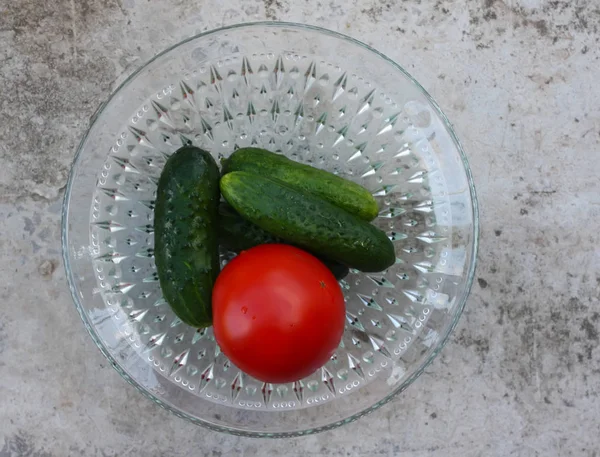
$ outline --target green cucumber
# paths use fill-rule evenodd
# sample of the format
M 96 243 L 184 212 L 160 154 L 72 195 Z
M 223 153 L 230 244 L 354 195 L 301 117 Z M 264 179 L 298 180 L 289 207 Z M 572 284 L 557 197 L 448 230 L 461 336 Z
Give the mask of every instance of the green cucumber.
M 337 280 L 341 280 L 345 278 L 349 273 L 349 268 L 346 266 L 336 261 L 327 259 L 317 255 L 315 255 L 332 273 Z
M 176 151 L 167 161 L 159 179 L 156 200 L 154 218 L 154 232 L 155 240 L 154 255 L 159 280 L 163 295 L 177 316 L 186 324 L 196 327 L 206 327 L 212 324 L 212 314 L 211 301 L 213 284 L 219 272 L 218 229 L 219 218 L 218 207 L 220 199 L 219 184 L 219 169 L 213 157 L 208 152 L 192 146 L 185 146 Z
M 219 241 L 222 246 L 237 253 L 262 244 L 277 243 L 285 243 L 282 239 L 274 236 L 261 228 L 245 219 L 230 206 L 223 201 L 219 207 L 220 224 L 219 235 Z M 349 272 L 348 267 L 337 262 L 315 255 L 320 260 L 327 266 L 338 280 L 345 278 Z
M 244 218 L 232 208 L 229 204 L 222 202 L 219 207 L 220 226 L 219 235 L 219 243 L 226 248 L 237 253 L 262 244 L 283 243 L 282 239 L 272 235 L 266 231 Z
M 269 176 L 303 192 L 313 194 L 367 221 L 373 220 L 378 215 L 378 206 L 376 201 L 369 191 L 363 187 L 326 171 L 295 162 L 282 155 L 257 148 L 241 148 L 236 151 L 228 158 L 224 160 L 222 174 L 237 171 L 244 171 L 263 176 Z
M 385 233 L 369 223 L 330 203 L 314 195 L 302 192 L 279 181 L 263 176 L 241 171 L 228 173 L 222 176 L 220 183 L 221 192 L 229 204 L 244 217 L 268 232 L 289 242 L 353 268 L 367 272 L 375 272 L 384 270 L 395 263 L 394 246 Z

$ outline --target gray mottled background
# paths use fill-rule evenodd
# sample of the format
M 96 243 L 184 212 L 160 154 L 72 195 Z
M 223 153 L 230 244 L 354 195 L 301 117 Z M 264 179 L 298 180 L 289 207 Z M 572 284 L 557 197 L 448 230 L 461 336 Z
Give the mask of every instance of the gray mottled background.
M 153 457 L 250 455 L 329 456 L 598 456 L 600 439 L 600 307 L 600 82 L 600 4 L 596 1 L 502 0 L 54 0 L 0 0 L 0 435 L 0 457 L 127 456 Z M 92 344 L 71 302 L 60 258 L 59 231 L 60 201 L 76 146 L 94 110 L 118 81 L 155 53 L 195 33 L 227 24 L 264 19 L 290 20 L 325 26 L 369 43 L 403 65 L 434 95 L 455 125 L 471 161 L 481 203 L 482 230 L 477 281 L 461 324 L 443 353 L 407 392 L 370 416 L 338 430 L 306 438 L 272 442 L 226 436 L 195 427 L 157 408 L 123 381 Z

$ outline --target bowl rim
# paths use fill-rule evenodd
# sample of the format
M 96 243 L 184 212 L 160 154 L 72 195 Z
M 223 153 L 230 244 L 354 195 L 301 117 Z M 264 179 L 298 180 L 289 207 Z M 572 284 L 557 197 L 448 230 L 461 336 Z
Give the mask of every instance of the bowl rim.
M 89 119 L 88 126 L 79 143 L 71 166 L 62 204 L 61 219 L 61 235 L 62 257 L 70 292 L 76 308 L 89 334 L 97 347 L 123 379 L 155 403 L 179 417 L 186 419 L 193 423 L 215 431 L 249 437 L 280 438 L 301 436 L 330 430 L 354 421 L 376 410 L 387 403 L 411 385 L 433 361 L 445 346 L 458 323 L 463 312 L 473 284 L 476 270 L 479 244 L 479 206 L 472 174 L 467 157 L 450 121 L 427 90 L 398 63 L 372 47 L 350 36 L 318 26 L 294 22 L 276 21 L 253 21 L 225 26 L 205 31 L 189 37 L 172 45 L 155 55 L 137 68 L 121 82 L 99 106 Z M 305 29 L 346 41 L 361 47 L 383 59 L 407 77 L 423 94 L 444 124 L 452 140 L 456 146 L 465 172 L 470 192 L 472 216 L 472 254 L 466 276 L 464 291 L 456 308 L 452 323 L 442 335 L 436 347 L 414 372 L 397 388 L 372 405 L 343 419 L 318 427 L 299 430 L 272 433 L 244 430 L 226 426 L 220 426 L 187 414 L 165 400 L 156 397 L 150 393 L 120 367 L 119 362 L 107 351 L 87 316 L 77 292 L 76 283 L 70 263 L 68 247 L 68 225 L 70 198 L 74 182 L 75 171 L 80 161 L 84 145 L 98 118 L 113 98 L 141 72 L 152 63 L 180 46 L 197 39 L 229 30 L 258 27 Z

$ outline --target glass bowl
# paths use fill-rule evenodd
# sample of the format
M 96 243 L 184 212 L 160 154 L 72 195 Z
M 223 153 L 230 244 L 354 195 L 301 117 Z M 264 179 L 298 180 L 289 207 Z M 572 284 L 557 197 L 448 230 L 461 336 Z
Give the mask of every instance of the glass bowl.
M 272 22 L 238 25 L 201 34 L 162 52 L 127 79 L 98 110 L 78 148 L 68 183 L 63 209 L 63 255 L 73 299 L 90 336 L 118 372 L 150 399 L 179 416 L 212 429 L 242 435 L 273 437 L 301 435 L 333 428 L 373 411 L 410 385 L 439 352 L 460 317 L 473 280 L 478 234 L 476 197 L 467 161 L 448 120 L 425 90 L 397 64 L 366 45 L 337 33 L 304 25 Z M 162 297 L 153 260 L 153 209 L 157 180 L 168 156 L 184 144 L 193 144 L 210 151 L 217 158 L 227 157 L 235 148 L 256 145 L 354 180 L 372 191 L 381 209 L 375 224 L 386 231 L 396 247 L 397 263 L 384 272 L 367 275 L 354 270 L 341 282 L 347 305 L 347 325 L 340 346 L 329 362 L 305 380 L 286 384 L 264 384 L 235 368 L 216 345 L 211 329 L 193 329 L 178 320 Z M 222 251 L 223 263 L 233 254 Z

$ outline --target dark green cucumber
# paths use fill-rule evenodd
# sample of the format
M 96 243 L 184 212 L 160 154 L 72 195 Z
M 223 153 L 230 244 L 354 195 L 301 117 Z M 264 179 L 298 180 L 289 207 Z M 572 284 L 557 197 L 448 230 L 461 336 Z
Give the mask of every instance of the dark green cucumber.
M 337 280 L 341 280 L 345 278 L 349 273 L 349 268 L 346 266 L 336 261 L 327 259 L 320 256 L 316 256 L 332 273 Z
M 220 199 L 218 166 L 212 156 L 206 151 L 190 146 L 184 146 L 177 151 L 168 159 L 159 179 L 156 199 L 154 224 L 155 248 L 154 254 L 160 284 L 164 297 L 178 317 L 184 322 L 195 327 L 206 327 L 212 324 L 212 314 L 211 301 L 213 284 L 219 272 L 218 231 L 219 216 L 218 207 Z
M 262 244 L 277 243 L 286 243 L 280 238 L 276 237 L 249 221 L 245 219 L 230 206 L 223 201 L 219 207 L 220 224 L 219 235 L 219 241 L 222 246 L 237 253 Z M 349 272 L 348 267 L 337 262 L 315 255 L 320 260 L 326 265 L 338 280 L 345 278 Z
M 274 179 L 242 171 L 228 173 L 222 176 L 220 183 L 221 192 L 229 204 L 244 217 L 268 232 L 291 243 L 339 262 L 352 268 L 367 272 L 383 271 L 395 262 L 394 246 L 385 233 L 369 223 L 330 203 L 316 196 L 302 192 Z
M 219 207 L 220 226 L 219 235 L 219 241 L 221 245 L 228 249 L 237 253 L 262 244 L 279 243 L 283 243 L 282 239 L 272 235 L 251 222 L 245 219 L 228 204 L 223 201 Z
M 295 162 L 282 155 L 273 153 L 260 148 L 241 148 L 236 151 L 227 159 L 223 161 L 223 174 L 236 171 L 244 171 L 270 177 L 279 180 L 292 187 L 307 193 L 313 194 L 367 221 L 373 220 L 378 215 L 378 205 L 371 193 L 364 187 L 323 170 Z

